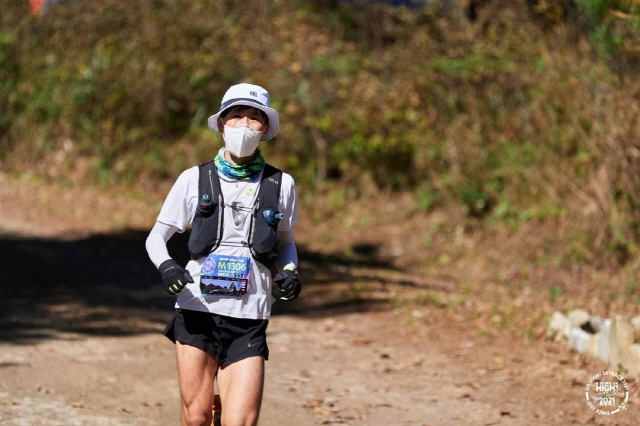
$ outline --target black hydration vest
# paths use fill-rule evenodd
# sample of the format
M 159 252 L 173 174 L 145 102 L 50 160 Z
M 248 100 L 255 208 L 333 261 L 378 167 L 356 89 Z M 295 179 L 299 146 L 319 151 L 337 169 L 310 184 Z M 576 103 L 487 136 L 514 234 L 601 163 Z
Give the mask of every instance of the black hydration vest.
M 220 185 L 219 177 L 213 160 L 199 165 L 199 183 L 198 206 L 192 222 L 192 228 L 188 243 L 188 248 L 192 259 L 197 259 L 206 256 L 219 247 L 223 237 L 224 225 L 224 200 Z M 243 242 L 250 250 L 255 259 L 272 270 L 278 255 L 277 250 L 279 239 L 277 235 L 277 229 L 278 223 L 272 224 L 267 221 L 264 212 L 269 210 L 278 211 L 282 171 L 268 164 L 265 164 L 256 200 L 253 209 L 248 237 L 248 241 Z

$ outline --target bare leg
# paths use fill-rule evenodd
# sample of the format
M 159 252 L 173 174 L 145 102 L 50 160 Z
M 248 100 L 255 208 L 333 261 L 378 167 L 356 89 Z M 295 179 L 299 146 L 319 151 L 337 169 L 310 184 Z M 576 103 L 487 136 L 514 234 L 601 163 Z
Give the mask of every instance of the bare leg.
M 247 358 L 227 366 L 221 367 L 218 373 L 218 385 L 223 406 L 222 413 L 222 424 L 226 426 L 256 426 L 258 419 L 262 400 L 264 381 L 264 361 L 261 356 Z
M 213 356 L 199 349 L 176 341 L 176 348 L 179 384 L 182 398 L 182 426 L 210 426 L 212 421 L 212 407 L 214 391 L 214 380 L 218 366 Z

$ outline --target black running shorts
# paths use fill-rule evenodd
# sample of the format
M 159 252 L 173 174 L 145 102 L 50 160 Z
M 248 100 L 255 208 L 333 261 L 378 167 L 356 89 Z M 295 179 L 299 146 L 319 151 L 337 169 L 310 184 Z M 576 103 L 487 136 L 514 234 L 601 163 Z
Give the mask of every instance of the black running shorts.
M 241 319 L 204 312 L 181 309 L 176 309 L 175 315 L 165 328 L 163 334 L 173 342 L 177 341 L 200 349 L 215 356 L 219 366 L 228 365 L 249 357 L 261 356 L 267 361 L 269 353 L 266 340 L 266 331 L 269 320 Z

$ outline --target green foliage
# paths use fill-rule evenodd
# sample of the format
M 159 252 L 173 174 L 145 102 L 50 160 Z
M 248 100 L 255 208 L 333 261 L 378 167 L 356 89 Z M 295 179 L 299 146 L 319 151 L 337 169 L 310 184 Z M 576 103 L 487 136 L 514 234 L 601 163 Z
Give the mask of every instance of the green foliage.
M 461 198 L 467 209 L 469 216 L 482 217 L 490 210 L 491 205 L 489 196 L 478 182 L 472 182 L 461 187 Z
M 79 0 L 57 7 L 40 17 L 30 16 L 27 2 L 0 0 L 0 149 L 2 165 L 18 171 L 36 169 L 51 177 L 73 175 L 106 185 L 175 178 L 184 168 L 212 158 L 222 141 L 205 127 L 208 115 L 216 112 L 227 86 L 243 81 L 255 82 L 271 90 L 273 106 L 281 112 L 281 131 L 277 138 L 261 147 L 270 162 L 287 169 L 306 190 L 328 189 L 330 202 L 336 208 L 353 198 L 377 191 L 415 191 L 417 208 L 429 213 L 436 205 L 460 204 L 470 215 L 519 227 L 533 220 L 555 220 L 564 216 L 580 217 L 586 206 L 597 213 L 584 228 L 589 238 L 597 235 L 598 247 L 623 263 L 640 239 L 640 185 L 635 142 L 640 131 L 637 106 L 631 102 L 640 92 L 634 73 L 634 48 L 638 46 L 638 2 L 576 0 L 580 18 L 596 48 L 608 53 L 604 61 L 597 59 L 560 1 L 485 2 L 482 15 L 474 23 L 463 18 L 462 2 L 431 2 L 429 7 L 408 9 L 385 6 L 376 2 L 256 1 L 249 7 L 241 2 L 210 0 L 97 1 Z
M 595 20 L 603 20 L 607 13 L 608 9 L 607 0 L 575 0 L 576 4 L 588 18 Z
M 438 196 L 436 188 L 425 188 L 423 187 L 416 190 L 417 203 L 418 207 L 421 211 L 428 212 L 432 210 L 436 202 Z
M 9 139 L 6 136 L 10 129 L 14 118 L 14 112 L 20 110 L 23 106 L 23 100 L 21 99 L 19 90 L 21 69 L 19 57 L 19 49 L 20 41 L 13 30 L 22 22 L 23 18 L 28 12 L 28 4 L 25 3 L 22 8 L 15 6 L 11 8 L 4 9 L 0 17 L 0 93 L 3 93 L 0 97 L 0 161 L 5 160 L 11 147 Z
M 552 287 L 551 287 L 549 291 L 549 294 L 551 303 L 556 303 L 561 296 L 565 293 L 563 287 L 556 285 Z
M 447 303 L 446 296 L 442 292 L 426 290 L 422 292 L 423 293 L 416 298 L 416 303 L 420 305 L 424 305 L 431 306 L 438 308 L 443 308 L 447 307 Z
M 591 29 L 591 39 L 595 46 L 601 54 L 618 59 L 637 60 L 638 47 L 640 47 L 640 4 L 633 0 L 576 0 L 577 7 L 588 18 Z

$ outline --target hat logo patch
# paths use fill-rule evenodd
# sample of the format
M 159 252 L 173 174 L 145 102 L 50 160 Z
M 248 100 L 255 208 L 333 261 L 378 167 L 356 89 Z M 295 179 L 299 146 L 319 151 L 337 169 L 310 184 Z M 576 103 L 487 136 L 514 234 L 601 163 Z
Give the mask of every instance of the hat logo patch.
M 250 95 L 256 97 L 257 97 L 257 93 L 254 91 L 250 91 Z

